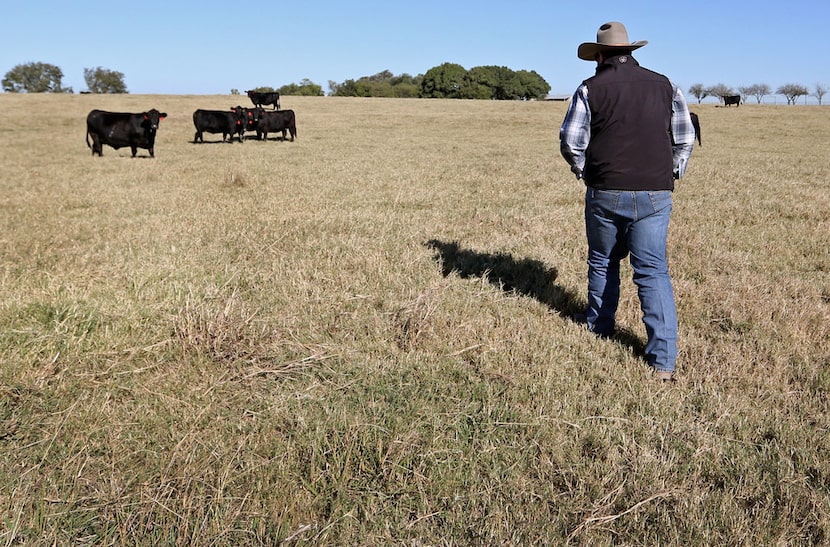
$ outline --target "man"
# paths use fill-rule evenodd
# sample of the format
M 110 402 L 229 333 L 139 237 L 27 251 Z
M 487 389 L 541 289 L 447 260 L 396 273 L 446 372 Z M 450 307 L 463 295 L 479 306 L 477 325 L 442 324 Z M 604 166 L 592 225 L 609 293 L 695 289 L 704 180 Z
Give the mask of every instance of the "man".
M 607 337 L 613 334 L 620 287 L 620 261 L 629 255 L 647 334 L 645 358 L 660 380 L 673 380 L 677 352 L 677 314 L 667 259 L 667 236 L 675 180 L 683 177 L 694 143 L 695 134 L 683 92 L 664 76 L 641 67 L 631 55 L 634 50 L 646 45 L 646 41 L 629 42 L 627 29 L 620 22 L 608 22 L 598 29 L 596 42 L 582 43 L 578 48 L 578 58 L 597 62 L 596 74 L 582 83 L 574 94 L 560 131 L 560 150 L 575 176 L 586 184 L 585 218 L 588 247 L 588 305 L 585 316 L 588 328 L 598 336 Z

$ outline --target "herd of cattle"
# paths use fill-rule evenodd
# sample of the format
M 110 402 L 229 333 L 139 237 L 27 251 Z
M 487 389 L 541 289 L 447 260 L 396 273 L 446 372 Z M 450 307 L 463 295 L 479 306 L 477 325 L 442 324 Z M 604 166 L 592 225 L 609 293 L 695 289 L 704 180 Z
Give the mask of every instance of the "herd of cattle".
M 262 93 L 247 90 L 248 96 L 254 104 L 254 109 L 240 106 L 232 107 L 228 110 L 213 110 L 197 109 L 193 114 L 194 125 L 196 130 L 193 142 L 204 142 L 203 133 L 222 134 L 222 141 L 233 142 L 234 135 L 243 143 L 245 132 L 255 132 L 258 140 L 267 140 L 269 133 L 281 132 L 283 142 L 289 132 L 292 143 L 297 135 L 295 115 L 293 110 L 279 110 L 279 93 Z M 102 156 L 102 146 L 106 144 L 116 149 L 129 146 L 134 158 L 138 148 L 148 149 L 150 157 L 154 157 L 154 142 L 159 123 L 168 114 L 152 109 L 142 113 L 128 113 L 93 110 L 88 114 L 86 142 L 92 150 L 92 155 Z M 690 113 L 698 142 L 702 146 L 699 121 L 696 114 Z M 740 104 L 740 95 L 735 102 L 732 96 L 724 96 L 725 105 Z M 265 105 L 272 105 L 274 110 L 265 110 Z
M 279 94 L 248 91 L 248 95 L 254 105 L 254 109 L 240 106 L 232 107 L 228 110 L 213 110 L 197 109 L 193 114 L 194 125 L 196 130 L 193 142 L 204 142 L 203 133 L 222 134 L 222 141 L 232 142 L 235 135 L 241 143 L 245 137 L 245 132 L 255 132 L 258 140 L 267 140 L 269 133 L 281 132 L 283 141 L 289 132 L 292 143 L 297 135 L 295 115 L 293 110 L 279 110 Z M 134 158 L 138 148 L 147 149 L 150 157 L 154 157 L 154 143 L 160 121 L 168 116 L 165 113 L 152 109 L 141 113 L 110 112 L 99 110 L 92 110 L 87 117 L 86 143 L 92 150 L 92 155 L 102 156 L 102 148 L 104 144 L 116 149 L 129 146 Z M 264 105 L 272 105 L 274 110 L 265 110 Z

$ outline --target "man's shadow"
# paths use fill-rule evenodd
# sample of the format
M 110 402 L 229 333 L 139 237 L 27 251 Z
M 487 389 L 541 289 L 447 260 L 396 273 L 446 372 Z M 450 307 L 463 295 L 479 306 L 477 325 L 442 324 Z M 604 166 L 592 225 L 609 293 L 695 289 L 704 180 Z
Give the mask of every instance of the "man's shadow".
M 540 261 L 528 258 L 517 259 L 507 253 L 484 253 L 461 248 L 457 241 L 448 242 L 432 239 L 425 243 L 425 246 L 436 251 L 435 257 L 442 267 L 442 275 L 446 277 L 454 272 L 462 278 L 483 278 L 504 292 L 531 297 L 544 304 L 562 317 L 576 322 L 573 315 L 584 312 L 587 302 L 575 292 L 556 283 L 558 272 L 556 268 L 549 267 Z M 631 348 L 636 355 L 642 358 L 644 354 L 644 342 L 635 334 L 627 329 L 617 329 L 611 338 Z

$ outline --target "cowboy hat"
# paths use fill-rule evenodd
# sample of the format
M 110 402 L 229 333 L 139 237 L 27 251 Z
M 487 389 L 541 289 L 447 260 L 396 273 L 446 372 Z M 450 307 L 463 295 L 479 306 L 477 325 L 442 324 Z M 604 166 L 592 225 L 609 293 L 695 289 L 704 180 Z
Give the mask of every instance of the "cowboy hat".
M 601 52 L 619 50 L 634 50 L 647 44 L 648 42 L 643 40 L 629 43 L 628 33 L 624 25 L 619 22 L 609 22 L 602 25 L 597 32 L 597 42 L 583 42 L 578 48 L 578 57 L 583 60 L 594 61 L 597 53 Z

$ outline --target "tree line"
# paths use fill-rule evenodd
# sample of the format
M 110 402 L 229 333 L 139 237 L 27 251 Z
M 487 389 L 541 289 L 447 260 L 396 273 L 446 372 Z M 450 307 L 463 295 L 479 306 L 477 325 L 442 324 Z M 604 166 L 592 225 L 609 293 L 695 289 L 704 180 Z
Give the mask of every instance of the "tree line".
M 15 66 L 6 73 L 2 81 L 3 91 L 13 93 L 18 92 L 41 93 L 72 93 L 75 91 L 70 87 L 64 87 L 62 83 L 63 73 L 59 67 L 48 63 L 33 62 Z M 123 73 L 103 68 L 99 67 L 84 69 L 84 78 L 90 93 L 128 93 Z
M 481 66 L 466 70 L 459 64 L 445 63 L 416 76 L 404 73 L 397 76 L 388 70 L 355 79 L 349 79 L 339 83 L 335 81 L 328 82 L 330 96 L 409 98 L 448 98 L 471 99 L 518 100 L 543 99 L 550 91 L 550 85 L 536 72 L 523 70 L 517 71 L 501 66 Z M 259 87 L 253 90 L 259 92 L 277 92 L 283 95 L 304 95 L 321 96 L 325 94 L 320 86 L 306 79 L 299 84 L 290 84 L 279 88 Z M 236 94 L 239 90 L 233 89 L 231 93 Z
M 732 88 L 722 83 L 707 87 L 700 83 L 696 83 L 689 88 L 688 92 L 700 102 L 707 97 L 717 97 L 721 103 L 724 96 L 740 95 L 742 102 L 746 102 L 748 98 L 754 97 L 759 105 L 764 97 L 772 94 L 772 90 L 769 85 L 761 83 L 737 88 L 737 92 Z M 823 97 L 828 91 L 826 87 L 819 83 L 815 84 L 812 95 L 807 87 L 799 84 L 789 83 L 778 87 L 774 94 L 783 95 L 786 99 L 788 105 L 794 105 L 800 97 L 809 95 L 815 97 L 821 106 Z
M 396 75 L 387 69 L 376 74 L 340 82 L 329 81 L 329 95 L 336 96 L 417 98 L 441 98 L 519 100 L 542 99 L 550 92 L 550 86 L 536 71 L 520 70 L 516 71 L 504 66 L 480 66 L 467 70 L 459 64 L 445 63 L 416 76 L 405 74 Z M 1 83 L 5 92 L 54 93 L 73 93 L 72 87 L 64 87 L 62 83 L 63 73 L 59 67 L 45 63 L 29 63 L 16 66 L 7 72 Z M 99 67 L 84 69 L 84 76 L 89 93 L 128 93 L 123 73 Z M 300 95 L 321 96 L 325 94 L 321 86 L 304 78 L 299 84 L 291 83 L 275 89 L 270 87 L 258 87 L 256 91 L 278 92 L 283 95 Z M 239 94 L 238 89 L 232 89 L 230 94 Z
M 426 73 L 414 76 L 404 73 L 397 76 L 387 69 L 376 74 L 342 82 L 328 81 L 330 96 L 418 98 L 441 98 L 515 100 L 543 99 L 550 92 L 550 86 L 536 71 L 520 70 L 516 71 L 504 66 L 477 66 L 468 70 L 459 64 L 447 62 L 429 69 Z M 55 93 L 74 93 L 73 89 L 62 85 L 63 73 L 59 67 L 48 63 L 33 62 L 15 66 L 5 74 L 1 84 L 4 92 Z M 771 86 L 761 83 L 735 89 L 722 83 L 707 87 L 697 82 L 687 90 L 700 103 L 705 97 L 716 97 L 722 102 L 724 96 L 741 95 L 741 103 L 753 96 L 759 105 L 764 97 L 772 94 Z M 128 93 L 123 73 L 100 67 L 84 68 L 84 77 L 89 93 Z M 775 93 L 784 96 L 789 104 L 795 104 L 801 96 L 815 96 L 820 106 L 828 89 L 823 85 L 816 82 L 812 94 L 804 85 L 789 83 L 778 87 Z M 291 83 L 278 88 L 260 87 L 256 91 L 276 91 L 283 95 L 325 96 L 322 86 L 304 78 L 299 84 Z M 239 94 L 238 90 L 232 89 L 230 94 Z
M 436 98 L 480 99 L 501 100 L 521 100 L 544 99 L 550 91 L 550 85 L 536 71 L 520 70 L 516 71 L 507 67 L 491 65 L 474 67 L 468 70 L 456 63 L 444 63 L 416 76 L 407 74 L 395 75 L 386 70 L 371 76 L 365 76 L 355 80 L 347 80 L 341 83 L 329 81 L 330 95 L 337 96 Z

